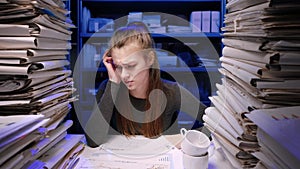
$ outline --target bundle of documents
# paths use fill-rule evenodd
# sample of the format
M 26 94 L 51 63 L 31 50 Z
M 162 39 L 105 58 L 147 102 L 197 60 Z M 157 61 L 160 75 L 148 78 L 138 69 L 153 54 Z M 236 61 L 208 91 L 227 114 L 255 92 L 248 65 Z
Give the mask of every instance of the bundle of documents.
M 1 123 L 1 127 L 0 164 L 0 168 L 38 168 L 38 166 L 49 168 L 56 168 L 53 166 L 71 166 L 68 168 L 74 168 L 73 163 L 77 161 L 80 154 L 83 151 L 84 147 L 81 141 L 83 136 L 81 135 L 68 135 L 67 130 L 72 124 L 71 119 L 62 124 L 57 122 L 55 126 L 54 125 L 46 127 L 46 123 L 50 120 L 48 118 L 44 119 L 43 115 L 20 115 L 18 116 L 10 116 L 0 117 Z M 68 167 L 59 167 L 63 169 Z
M 260 109 L 252 111 L 251 114 L 245 115 L 254 122 L 258 126 L 257 135 L 259 143 L 261 147 L 259 152 L 252 153 L 258 158 L 269 168 L 298 168 L 300 161 L 300 156 L 299 154 L 300 148 L 299 144 L 300 140 L 300 136 L 296 133 L 300 128 L 300 106 L 292 106 L 294 107 L 289 107 L 269 109 Z
M 172 33 L 187 33 L 192 32 L 192 28 L 189 26 L 182 26 L 172 25 L 168 25 L 167 28 L 167 32 Z
M 71 35 L 70 28 L 75 27 L 68 17 L 69 11 L 65 9 L 65 5 L 63 1 L 59 0 L 40 0 L 36 1 L 26 0 L 14 0 L 12 1 L 0 0 L 0 111 L 0 168 L 21 168 L 26 166 L 30 168 L 36 160 L 44 162 L 44 167 L 51 168 L 72 168 L 72 164 L 76 161 L 78 154 L 82 151 L 83 147 L 80 142 L 82 136 L 68 136 L 66 132 L 68 128 L 72 125 L 72 121 L 68 121 L 62 124 L 71 107 L 70 102 L 77 100 L 73 95 L 74 89 L 72 88 L 73 80 L 70 76 L 72 72 L 68 69 L 69 63 L 66 56 L 69 54 Z M 63 145 L 64 151 L 59 151 L 54 147 L 57 145 Z M 49 158 L 52 155 L 59 158 L 54 160 Z M 32 168 L 37 168 L 36 165 Z
M 66 68 L 70 64 L 66 57 L 70 48 L 71 33 L 70 28 L 74 27 L 68 17 L 69 11 L 65 9 L 65 4 L 61 1 L 23 1 L 1 1 L 0 16 L 1 19 L 0 24 L 0 104 L 1 110 L 0 115 L 29 114 L 36 114 L 38 113 L 46 115 L 47 117 L 52 116 L 44 114 L 55 110 L 62 116 L 67 114 L 68 105 L 64 104 L 74 100 L 71 96 L 74 90 L 72 89 L 73 79 L 69 77 L 72 72 Z
M 224 55 L 220 58 L 222 68 L 218 69 L 224 76 L 222 79 L 222 84 L 216 84 L 218 90 L 217 95 L 210 98 L 213 104 L 213 107 L 208 108 L 204 117 L 205 125 L 212 131 L 214 140 L 221 145 L 222 149 L 234 168 L 254 168 L 259 164 L 268 168 L 294 168 L 286 164 L 289 162 L 282 156 L 273 157 L 276 152 L 269 153 L 275 144 L 269 145 L 265 140 L 272 140 L 273 135 L 259 126 L 251 117 L 253 112 L 263 110 L 274 111 L 281 108 L 284 112 L 289 113 L 288 107 L 293 107 L 294 112 L 299 112 L 300 108 L 300 90 L 299 86 L 300 78 L 300 24 L 299 20 L 300 14 L 295 11 L 300 10 L 300 5 L 298 1 L 292 0 L 287 2 L 276 0 L 262 0 L 258 1 L 242 0 L 237 1 L 231 0 L 226 5 L 227 12 L 224 22 L 226 26 L 222 28 L 224 37 L 222 40 L 225 46 L 222 53 Z M 290 129 L 290 133 L 296 133 L 300 128 L 298 126 Z M 292 159 L 299 159 L 299 155 L 291 153 Z M 276 127 L 277 124 L 275 120 L 269 127 Z M 261 115 L 261 122 L 269 119 Z M 287 148 L 284 141 L 282 143 L 282 149 Z M 275 134 L 281 132 L 280 130 L 274 130 Z M 284 137 L 283 140 L 291 139 L 288 137 Z M 298 115 L 293 118 L 300 118 Z M 275 163 L 278 159 L 279 163 Z

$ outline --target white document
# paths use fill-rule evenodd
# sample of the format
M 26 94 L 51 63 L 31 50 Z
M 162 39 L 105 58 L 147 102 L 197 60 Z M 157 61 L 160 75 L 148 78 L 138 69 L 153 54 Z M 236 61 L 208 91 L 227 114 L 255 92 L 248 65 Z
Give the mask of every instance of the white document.
M 136 136 L 132 138 L 131 137 L 127 138 L 121 135 L 113 135 L 108 137 L 107 141 L 103 144 L 101 145 L 102 149 L 103 149 L 109 152 L 122 156 L 134 158 L 142 158 L 156 155 L 168 152 L 175 145 L 173 145 L 163 136 L 158 137 L 160 138 L 152 139 L 146 138 L 143 136 Z
M 32 90 L 36 90 L 52 84 L 57 83 L 61 81 L 69 82 L 72 81 L 72 78 L 68 78 L 69 74 L 64 74 L 66 75 L 59 76 L 52 79 L 50 79 L 46 81 L 45 81 L 42 83 L 30 86 L 30 88 L 28 89 Z
M 248 152 L 243 151 L 237 147 L 232 144 L 227 140 L 220 135 L 219 135 L 216 133 L 212 135 L 212 137 L 215 142 L 216 139 L 218 143 L 221 144 L 222 148 L 227 150 L 231 155 L 235 157 L 242 163 L 248 163 L 248 164 L 252 162 L 256 163 L 259 161 L 255 157 Z
M 273 166 L 277 166 L 274 168 L 294 168 L 298 166 L 300 161 L 298 157 L 291 154 L 288 150 L 283 147 L 265 132 L 260 128 L 258 128 L 257 133 L 258 140 L 261 146 L 260 151 L 261 152 L 267 156 L 267 157 L 273 161 Z
M 229 168 L 239 169 L 244 167 L 244 168 L 246 167 L 247 169 L 247 166 L 243 166 L 240 161 L 235 157 L 237 156 L 234 156 L 225 148 L 220 144 L 222 143 L 219 143 L 217 139 L 214 139 L 214 143 L 217 144 L 221 145 L 221 147 L 222 155 L 225 156 L 226 160 L 228 160 L 230 162 L 231 166 Z
M 210 118 L 206 115 L 204 115 L 203 118 L 204 122 L 205 121 L 204 125 L 211 131 L 214 133 L 218 133 L 219 134 L 223 137 L 225 138 L 237 147 L 245 151 L 257 151 L 259 148 L 259 146 L 257 142 L 253 141 L 249 141 L 243 140 L 239 138 L 236 138 L 233 136 L 227 131 L 219 125 L 216 123 Z
M 49 94 L 53 94 L 61 92 L 67 92 L 65 91 L 73 92 L 73 90 L 71 87 L 73 83 L 74 82 L 62 81 L 60 82 L 51 84 L 51 85 L 35 90 L 29 90 L 29 91 L 16 94 L 6 95 L 1 95 L 0 98 L 2 100 L 7 100 L 5 99 L 14 100 L 20 100 L 24 99 L 25 100 L 29 99 L 34 100 L 38 98 L 39 97 Z M 3 101 L 4 103 L 6 102 L 4 101 Z
M 250 85 L 257 87 L 255 85 L 256 80 L 260 79 L 260 76 L 256 75 L 244 70 L 239 68 L 239 67 L 234 66 L 224 63 L 222 63 L 221 66 L 231 72 L 231 73 L 239 78 Z
M 54 18 L 61 19 L 59 20 L 65 21 L 67 18 L 68 11 L 65 9 L 63 9 L 59 7 L 51 5 L 42 1 L 34 1 L 36 2 L 32 2 L 32 3 L 35 7 L 40 9 L 41 10 L 45 12 L 43 13 L 49 13 L 48 15 L 52 16 Z
M 68 152 L 72 150 L 72 148 L 76 146 L 83 138 L 83 135 L 67 135 L 66 137 L 57 144 L 52 147 L 51 149 L 41 156 L 38 160 L 41 161 L 45 162 L 45 168 L 52 168 L 57 164 L 58 164 L 60 160 L 64 158 L 68 153 Z
M 284 51 L 267 53 L 265 52 L 261 52 L 249 51 L 233 48 L 234 47 L 225 46 L 222 52 L 224 56 L 226 56 L 238 59 L 245 60 L 262 63 L 267 64 L 273 64 L 275 63 L 281 65 L 298 65 L 300 60 L 298 56 L 299 56 L 299 52 L 293 51 Z
M 279 57 L 278 64 L 287 65 L 299 65 L 300 59 L 298 56 L 299 56 L 300 52 L 296 51 L 281 51 L 278 53 Z
M 226 46 L 225 45 L 222 52 L 224 56 L 232 57 L 234 58 L 246 60 L 257 62 L 265 63 L 269 63 L 269 58 L 266 58 L 266 54 L 265 52 L 261 52 L 247 51 L 234 48 Z
M 271 41 L 267 43 L 265 49 L 280 50 L 297 50 L 300 46 L 300 42 L 297 40 L 292 40 L 287 39 L 283 40 Z
M 46 109 L 42 109 L 44 110 L 40 111 L 40 114 L 44 115 L 46 118 L 47 116 L 47 118 L 52 116 L 58 112 L 60 112 L 60 109 L 63 109 L 63 107 L 67 107 L 69 105 L 70 101 L 67 100 L 60 103 L 57 103 L 57 104 Z
M 190 19 L 192 30 L 192 32 L 201 32 L 202 24 L 202 12 L 200 11 L 193 11 L 191 14 Z
M 23 127 L 36 121 L 44 117 L 43 115 L 18 115 L 14 116 L 0 116 L 0 137 L 1 135 L 0 139 L 2 139 L 8 135 L 18 130 Z
M 10 65 L 0 65 L 0 70 L 1 74 L 12 75 L 26 75 L 36 71 L 44 71 L 58 69 L 58 68 L 62 68 L 65 66 L 69 65 L 69 61 L 65 60 L 55 60 L 51 61 L 36 62 L 26 65 L 16 65 L 18 66 Z
M 238 49 L 248 50 L 250 51 L 261 52 L 260 48 L 261 48 L 263 44 L 261 42 L 257 42 L 246 40 L 235 39 L 229 38 L 222 38 L 222 41 L 224 45 L 232 47 Z
M 228 1 L 228 3 L 226 5 L 226 9 L 230 12 L 232 12 L 242 10 L 250 7 L 253 6 L 259 5 L 259 4 L 267 2 L 270 3 L 269 0 L 259 0 L 255 1 L 247 0 L 230 0 L 232 1 Z
M 20 49 L 18 50 L 0 50 L 0 58 L 13 58 L 24 59 L 28 59 L 32 57 L 36 57 L 53 56 L 63 56 L 68 54 L 69 52 L 66 50 L 45 50 L 27 49 Z
M 49 121 L 45 124 L 45 128 L 46 126 L 48 130 L 54 130 L 63 122 L 65 118 L 68 114 L 70 111 L 71 107 L 68 106 L 66 107 L 61 108 L 61 110 L 59 110 L 52 116 L 51 116 Z
M 292 107 L 287 107 L 271 109 L 261 109 L 255 110 L 246 116 L 250 119 L 260 128 L 266 133 L 278 144 L 289 152 L 289 154 L 293 156 L 290 160 L 297 158 L 299 163 L 299 156 L 297 155 L 300 150 L 299 141 L 300 143 L 300 136 L 296 134 L 300 129 L 299 117 L 300 115 L 300 106 L 294 106 Z M 286 139 L 290 137 L 292 139 Z M 289 164 L 294 164 L 293 162 Z
M 0 35 L 3 36 L 21 36 L 19 37 L 26 36 L 30 37 L 28 36 L 42 37 L 58 39 L 63 40 L 71 40 L 71 35 L 62 33 L 58 31 L 54 30 L 38 24 L 32 23 L 28 25 L 1 24 L 0 27 Z
M 85 147 L 86 146 L 82 143 L 78 143 L 72 150 L 70 150 L 66 156 L 62 159 L 61 160 L 55 167 L 55 168 L 59 169 L 74 168 L 76 164 L 79 160 L 82 153 Z
M 45 57 L 38 57 L 32 58 L 34 57 L 28 58 L 11 58 L 5 57 L 7 58 L 1 58 L 0 56 L 0 63 L 3 64 L 7 64 L 7 65 L 11 64 L 15 65 L 26 64 L 34 62 L 48 61 L 51 60 L 65 60 L 67 59 L 66 56 L 47 56 Z
M 223 95 L 226 99 L 227 97 L 227 102 L 231 107 L 234 111 L 241 115 L 244 113 L 246 113 L 253 109 L 254 106 L 249 103 L 246 102 L 247 98 L 249 101 L 249 98 L 240 95 L 243 93 L 238 93 L 239 91 L 238 92 L 233 89 L 236 89 L 232 87 L 227 85 L 222 85 L 216 84 L 217 87 L 219 91 L 217 91 Z M 253 101 L 254 103 L 254 100 Z
M 30 147 L 21 152 L 17 155 L 7 161 L 3 166 L 3 167 L 12 166 L 9 168 L 20 168 L 25 167 L 23 168 L 29 167 L 31 163 L 37 164 L 35 160 L 43 154 L 47 152 L 49 149 L 55 145 L 65 137 L 67 133 L 66 132 L 61 135 L 57 137 L 54 141 L 50 142 L 47 146 L 38 152 L 31 152 L 31 151 Z M 32 167 L 35 169 L 38 167 L 36 166 Z M 18 161 L 16 164 L 15 161 L 18 160 Z M 43 163 L 42 167 L 46 163 Z M 18 158 L 23 157 L 20 159 Z
M 227 131 L 234 137 L 237 138 L 241 138 L 241 135 L 235 131 L 234 127 L 231 126 L 229 122 L 225 119 L 220 111 L 214 107 L 209 107 L 205 110 L 205 114 L 218 125 L 219 125 L 225 129 Z
M 43 137 L 44 137 L 43 135 L 36 132 L 33 132 L 27 135 L 23 138 L 18 139 L 14 144 L 10 145 L 8 146 L 10 147 L 5 146 L 7 147 L 4 151 L 0 152 L 0 164 L 2 164 L 7 160 L 18 153 L 20 151 L 24 148 L 30 144 L 34 143 L 34 142 L 39 140 Z
M 7 78 L 2 79 L 4 80 L 0 80 L 0 91 L 3 92 L 18 91 L 16 90 L 27 89 L 29 90 L 34 89 L 38 89 L 37 87 L 42 85 L 35 86 L 33 85 L 40 84 L 38 83 L 43 84 L 54 79 L 60 79 L 63 77 L 68 77 L 70 72 L 65 72 L 67 73 L 61 76 L 47 77 L 48 76 L 37 78 L 29 79 L 21 77 L 20 78 L 11 76 L 8 75 Z M 3 96 L 5 96 L 4 94 Z M 35 87 L 32 87 L 33 86 Z M 9 95 L 8 96 L 9 98 Z
M 33 37 L 0 37 L 0 48 L 3 49 L 24 49 L 28 48 L 35 49 L 51 49 L 56 50 L 60 49 L 62 50 L 71 49 L 71 45 L 69 41 L 60 40 L 56 39 L 45 38 Z
M 171 169 L 176 168 L 180 168 L 180 166 L 173 166 L 173 163 L 180 163 L 173 160 L 171 152 L 173 148 L 168 148 L 168 152 L 164 151 L 158 154 L 151 154 L 152 148 L 151 150 L 151 146 L 155 146 L 154 149 L 160 148 L 164 148 L 164 143 L 160 143 L 159 140 L 163 140 L 161 138 L 155 139 L 150 143 L 148 138 L 140 137 L 132 138 L 129 140 L 124 136 L 116 136 L 110 138 L 115 140 L 112 140 L 99 148 L 94 148 L 86 147 L 85 151 L 83 152 L 81 160 L 77 166 L 76 169 L 84 168 L 93 169 L 117 168 L 122 169 L 133 169 L 150 168 Z M 141 146 L 144 147 L 148 147 L 148 152 L 140 152 L 140 154 L 134 153 L 129 152 L 130 148 L 134 151 L 138 149 L 142 150 Z M 108 152 L 106 148 L 114 149 L 114 152 Z M 128 151 L 126 154 L 131 153 L 126 156 L 125 155 L 124 151 Z M 155 144 L 151 143 L 157 143 Z
M 14 24 L 21 24 L 36 23 L 40 24 L 46 27 L 51 28 L 55 30 L 59 31 L 63 33 L 71 35 L 72 32 L 67 29 L 71 28 L 75 28 L 76 27 L 72 24 L 65 22 L 60 22 L 51 18 L 47 15 L 38 15 L 38 16 L 30 20 L 26 20 L 17 22 Z
M 36 62 L 32 63 L 32 64 L 31 68 L 32 66 L 33 71 L 41 71 L 52 70 L 60 68 L 64 68 L 63 67 L 68 65 L 71 63 L 67 60 L 53 60 L 51 61 Z
M 6 59 L 0 58 L 0 64 L 20 64 L 21 61 L 18 59 Z
M 76 169 L 104 169 L 108 168 L 129 169 L 143 169 L 150 168 L 169 169 L 173 169 L 172 162 L 172 158 L 169 154 L 161 155 L 150 158 L 138 159 L 124 158 L 117 156 L 112 155 L 114 154 L 107 154 L 106 152 L 100 150 L 100 151 L 96 152 L 93 154 L 88 156 L 84 154 L 82 155 L 83 157 L 77 166 Z
M 35 15 L 33 12 L 29 11 L 25 11 L 22 13 L 17 13 L 5 15 L 0 15 L 0 20 L 3 20 L 1 21 L 8 19 L 6 20 L 15 19 L 17 18 L 18 19 L 23 18 L 25 19 L 29 17 L 34 17 Z
M 217 84 L 218 94 L 220 93 L 224 98 L 228 98 L 225 103 L 229 105 L 234 111 L 235 112 L 241 116 L 243 116 L 241 115 L 250 111 L 243 105 L 242 100 L 237 100 L 242 98 L 237 98 L 230 90 L 232 89 L 228 88 L 227 88 L 223 85 Z
M 6 79 L 0 80 L 0 91 L 3 92 L 9 92 L 19 90 L 26 87 L 30 84 L 31 80 L 27 79 L 19 79 L 10 78 Z
M 36 155 L 38 153 L 57 138 L 61 135 L 67 131 L 67 129 L 71 127 L 73 123 L 71 120 L 68 120 L 62 124 L 57 128 L 54 130 L 50 131 L 44 139 L 38 142 L 32 146 L 30 148 L 32 156 Z
M 266 80 L 256 81 L 254 85 L 254 86 L 260 89 L 274 89 L 291 90 L 300 90 L 300 86 L 298 85 L 300 82 L 300 80 L 296 79 L 287 80 L 279 79 L 277 80 Z
M 259 159 L 261 163 L 263 163 L 264 166 L 268 168 L 265 169 L 270 168 L 276 168 L 275 163 L 274 165 L 274 160 L 269 158 L 269 157 L 265 155 L 265 152 L 264 154 L 262 150 L 258 152 L 253 152 L 252 154 L 257 158 Z
M 230 112 L 230 110 L 227 105 L 225 105 L 219 96 L 213 96 L 209 98 L 213 104 L 214 105 L 215 105 L 217 109 L 221 112 L 222 112 L 223 116 L 229 121 L 231 126 L 235 129 L 238 134 L 241 135 L 245 132 L 239 123 L 240 122 L 238 117 L 236 117 L 237 115 L 232 112 Z
M 242 87 L 235 83 L 231 80 L 227 78 L 222 78 L 222 84 L 228 88 L 235 96 L 241 100 L 243 100 L 242 104 L 245 105 L 243 106 L 249 110 L 249 108 L 261 108 L 263 107 L 263 103 L 256 97 L 255 97 L 250 94 L 244 89 Z
M 21 163 L 20 162 L 24 159 L 24 155 L 25 154 L 22 153 L 18 154 L 6 162 L 0 167 L 5 168 L 13 168 L 17 165 Z M 19 168 L 21 167 L 23 166 L 19 166 Z
M 56 105 L 59 101 L 63 101 L 68 100 L 68 99 L 71 95 L 73 92 L 73 90 L 69 88 L 65 89 L 63 89 L 56 92 L 51 93 L 42 97 L 37 100 L 34 100 L 34 101 L 30 99 L 24 100 L 26 99 L 20 100 L 10 100 L 0 101 L 0 106 L 7 106 L 6 109 L 11 110 L 11 109 L 15 109 L 14 106 L 18 106 L 20 107 L 22 105 L 27 106 L 28 111 L 32 111 L 36 113 L 36 112 L 40 110 L 36 110 L 36 107 L 41 107 L 45 109 L 52 106 Z M 19 108 L 20 111 L 24 111 L 23 110 Z
M 234 75 L 229 71 L 223 68 L 221 68 L 220 67 L 219 72 L 227 78 L 231 79 L 232 80 L 240 86 L 241 86 L 249 93 L 255 97 L 261 94 L 261 91 L 256 88 L 253 86 L 245 82 L 238 77 Z
M 224 63 L 228 64 L 232 66 L 234 66 L 240 69 L 242 69 L 253 74 L 254 74 L 258 76 L 262 76 L 262 72 L 268 69 L 264 68 L 266 67 L 261 67 L 257 65 L 253 64 L 249 64 L 245 62 L 243 62 L 243 60 L 234 59 L 232 58 L 223 56 L 223 57 L 220 58 L 220 62 L 221 61 Z
M 57 69 L 59 70 L 53 70 L 38 72 L 34 72 L 30 74 L 26 75 L 26 78 L 32 79 L 41 78 L 51 77 L 55 77 L 66 74 L 69 74 L 73 71 L 69 70 L 61 70 Z
M 220 12 L 218 11 L 211 11 L 211 32 L 214 32 L 219 33 L 220 31 Z
M 237 84 L 245 90 L 254 97 L 261 98 L 267 97 L 268 96 L 268 92 L 281 92 L 281 93 L 286 95 L 285 92 L 288 92 L 284 86 L 283 85 L 282 89 L 272 89 L 266 88 L 265 90 L 263 89 L 259 89 L 243 81 L 237 77 L 235 76 L 230 72 L 225 69 L 221 68 L 218 70 L 224 75 L 227 80 L 228 81 L 232 80 L 232 82 Z M 262 104 L 262 108 L 270 108 L 281 107 L 281 106 L 277 104 L 264 102 L 264 104 Z M 294 90 L 292 88 L 291 92 L 296 90 Z M 269 81 L 270 83 L 273 81 Z M 281 102 L 283 101 L 281 98 Z
M 211 11 L 202 11 L 202 25 L 201 23 L 202 27 L 202 32 L 210 32 L 211 30 Z
M 17 131 L 15 131 L 8 136 L 5 136 L 7 137 L 1 139 L 0 142 L 1 140 L 0 145 L 0 147 L 2 147 L 26 135 L 39 128 L 40 127 L 41 127 L 50 119 L 42 119 L 44 120 L 34 121 L 37 123 L 30 124 L 24 127 L 23 127 Z
M 56 104 L 59 100 L 64 98 L 69 95 L 69 92 L 59 92 L 61 93 L 56 93 L 50 94 L 44 97 L 39 99 L 39 100 L 34 101 L 34 103 L 37 103 L 35 104 L 41 105 L 45 104 L 45 106 L 48 104 L 54 104 L 54 101 Z

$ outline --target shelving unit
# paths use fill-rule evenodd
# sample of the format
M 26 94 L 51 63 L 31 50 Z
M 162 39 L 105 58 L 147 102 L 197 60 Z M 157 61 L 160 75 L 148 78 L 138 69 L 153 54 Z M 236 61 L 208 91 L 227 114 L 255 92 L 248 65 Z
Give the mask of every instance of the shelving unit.
M 95 18 L 99 17 L 104 18 L 109 18 L 115 20 L 122 17 L 127 18 L 127 15 L 131 12 L 156 12 L 165 13 L 178 16 L 189 22 L 190 18 L 191 12 L 196 11 L 220 11 L 220 24 L 222 26 L 225 6 L 225 0 L 144 0 L 140 1 L 136 0 L 77 0 L 77 22 L 78 26 L 77 30 L 77 62 L 82 63 L 79 67 L 80 77 L 77 78 L 78 92 L 80 96 L 79 102 L 82 104 L 82 111 L 89 111 L 93 104 L 93 99 L 91 99 L 96 92 L 96 90 L 101 81 L 107 78 L 106 68 L 99 67 L 97 62 L 89 60 L 94 56 L 86 56 L 80 55 L 85 44 L 90 43 L 94 44 L 99 51 L 99 44 L 107 42 L 112 35 L 112 32 L 103 32 L 95 33 L 89 32 L 82 26 L 87 26 L 87 21 L 83 20 L 84 8 L 89 9 L 90 13 L 90 17 Z M 218 56 L 220 56 L 222 47 L 221 38 L 222 37 L 220 33 L 211 32 L 188 32 L 186 33 L 152 33 L 155 43 L 160 43 L 164 46 L 169 43 L 175 44 L 179 44 L 178 39 L 184 41 L 185 49 L 190 47 L 189 43 L 193 44 L 202 43 L 202 39 L 208 39 L 216 50 Z M 195 67 L 162 67 L 162 77 L 172 80 L 172 77 L 167 72 L 177 73 L 184 77 L 186 72 L 191 72 L 196 76 L 199 91 L 201 96 L 200 99 L 204 104 L 209 105 L 210 103 L 208 97 L 213 90 L 211 84 L 210 86 L 208 73 L 217 73 L 217 67 L 208 67 L 199 66 Z M 97 72 L 96 79 L 94 84 L 86 84 L 85 81 L 95 77 L 90 72 Z M 190 90 L 188 82 L 181 82 Z M 205 54 L 207 46 L 202 46 L 199 50 L 203 49 Z M 87 60 L 91 64 L 97 65 L 93 67 L 86 64 Z M 164 50 L 169 50 L 168 47 L 164 47 Z M 126 25 L 126 18 L 123 24 Z

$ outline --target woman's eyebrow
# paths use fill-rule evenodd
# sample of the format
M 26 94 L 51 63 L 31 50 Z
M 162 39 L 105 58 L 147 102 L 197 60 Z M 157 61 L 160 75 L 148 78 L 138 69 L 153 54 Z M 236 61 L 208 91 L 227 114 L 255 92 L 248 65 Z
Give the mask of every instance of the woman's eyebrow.
M 123 61 L 122 65 L 126 65 L 135 64 L 137 62 L 135 61 L 129 61 L 126 63 L 127 62 L 124 63 Z

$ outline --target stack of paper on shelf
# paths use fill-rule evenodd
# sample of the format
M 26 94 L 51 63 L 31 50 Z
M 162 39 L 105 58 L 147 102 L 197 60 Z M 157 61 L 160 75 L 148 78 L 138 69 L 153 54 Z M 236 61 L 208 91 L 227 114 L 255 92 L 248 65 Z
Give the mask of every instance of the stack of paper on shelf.
M 59 151 L 61 160 L 57 161 L 52 161 L 46 158 L 42 160 L 45 163 L 59 166 L 72 168 L 71 164 L 77 157 L 77 155 L 83 148 L 80 142 L 81 136 L 68 136 L 66 131 L 72 125 L 72 121 L 63 122 L 71 107 L 70 102 L 77 99 L 72 95 L 75 89 L 72 86 L 74 81 L 70 76 L 72 72 L 68 69 L 69 63 L 67 56 L 71 47 L 70 42 L 72 33 L 69 29 L 75 27 L 68 17 L 69 11 L 65 9 L 65 5 L 63 1 L 59 0 L 42 0 L 34 1 L 26 0 L 0 1 L 0 111 L 0 168 L 21 168 L 32 163 L 45 155 L 50 156 L 54 150 L 52 150 L 55 146 L 61 144 L 67 140 L 73 144 L 63 145 L 67 148 L 63 152 Z
M 149 14 L 141 13 L 142 21 L 143 22 L 148 26 L 150 32 L 153 33 L 166 33 L 166 26 L 162 26 L 161 23 L 162 23 L 162 19 L 160 15 L 148 13 Z M 135 17 L 139 17 L 139 14 L 135 14 Z M 128 22 L 133 19 L 134 18 L 129 18 Z M 137 18 L 134 19 L 138 20 Z
M 167 28 L 167 32 L 172 33 L 187 33 L 192 32 L 192 28 L 189 26 L 184 26 L 172 25 L 168 25 Z
M 296 168 L 286 158 L 276 153 L 291 151 L 287 148 L 288 140 L 296 137 L 292 136 L 300 129 L 299 125 L 295 126 L 286 126 L 292 134 L 288 137 L 284 137 L 278 143 L 269 144 L 277 141 L 273 134 L 279 133 L 283 132 L 275 129 L 281 125 L 279 121 L 273 120 L 271 125 L 269 117 L 262 115 L 260 117 L 260 122 L 266 124 L 270 129 L 274 128 L 273 133 L 269 133 L 259 125 L 257 121 L 253 120 L 252 113 L 259 115 L 256 111 L 263 111 L 272 112 L 281 110 L 288 113 L 290 109 L 296 112 L 300 112 L 300 89 L 299 85 L 300 79 L 300 33 L 300 24 L 299 19 L 300 15 L 296 11 L 300 10 L 299 2 L 293 0 L 288 2 L 272 0 L 268 0 L 252 1 L 248 0 L 232 1 L 227 2 L 226 8 L 228 12 L 225 16 L 224 22 L 226 26 L 222 28 L 224 37 L 222 40 L 225 46 L 220 59 L 222 68 L 218 69 L 224 76 L 222 79 L 222 84 L 216 84 L 218 90 L 217 95 L 210 98 L 213 104 L 213 107 L 208 108 L 204 117 L 205 124 L 213 133 L 213 139 L 219 144 L 234 168 L 255 168 L 259 161 L 259 164 L 268 168 Z M 290 153 L 290 158 L 299 163 L 299 154 Z M 276 149 L 276 144 L 281 144 L 281 148 Z M 296 113 L 293 118 L 300 118 Z

